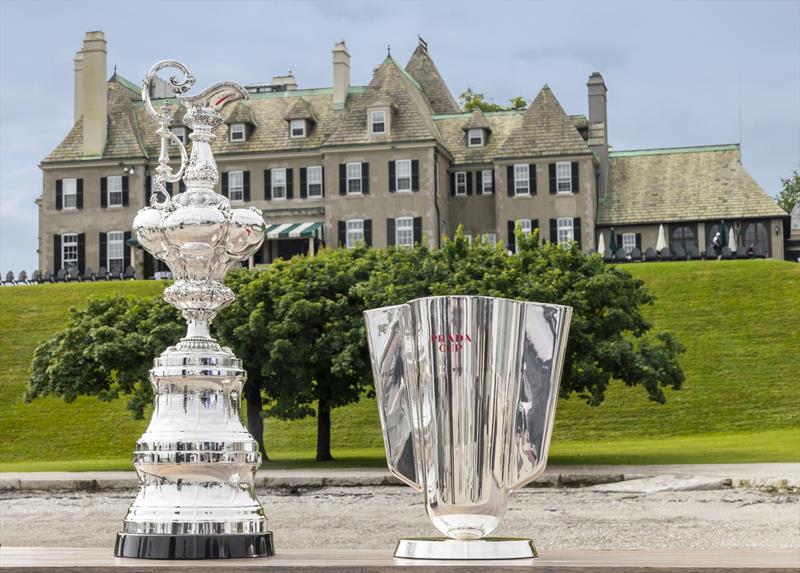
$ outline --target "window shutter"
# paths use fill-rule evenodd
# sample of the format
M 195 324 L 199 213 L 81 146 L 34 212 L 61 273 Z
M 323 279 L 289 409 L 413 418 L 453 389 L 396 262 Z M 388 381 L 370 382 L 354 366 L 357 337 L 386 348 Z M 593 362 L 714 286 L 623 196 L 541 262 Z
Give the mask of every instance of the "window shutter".
M 413 222 L 413 240 L 415 245 L 421 245 L 422 241 L 422 217 L 414 217 Z
M 449 176 L 450 184 L 450 196 L 455 196 L 455 173 L 451 172 Z
M 221 177 L 221 187 L 222 195 L 227 198 L 229 195 L 228 172 L 222 172 Z
M 62 251 L 61 236 L 56 234 L 53 238 L 54 238 L 54 265 L 53 272 L 56 273 L 61 269 L 62 261 Z
M 307 198 L 307 170 L 305 167 L 301 167 L 299 171 L 300 196 L 301 200 Z
M 107 267 L 107 234 L 102 232 L 99 235 L 99 263 L 98 267 Z
M 76 180 L 76 205 L 78 209 L 83 209 L 83 180 L 84 179 L 80 178 Z
M 347 164 L 343 163 L 339 165 L 339 195 L 346 195 L 347 193 L 346 168 L 346 165 Z
M 78 268 L 81 275 L 85 270 L 85 233 L 80 233 L 77 238 L 78 240 Z
M 264 172 L 264 198 L 268 201 L 272 199 L 271 182 L 271 170 L 267 168 Z
M 365 161 L 362 165 L 362 194 L 369 194 L 369 163 Z
M 152 193 L 152 176 L 147 176 L 145 180 L 144 204 L 146 207 L 150 205 L 150 200 Z
M 412 179 L 412 184 L 411 182 L 413 192 L 417 192 L 420 190 L 419 181 L 419 161 L 415 159 L 411 161 Z
M 557 228 L 557 219 L 550 219 L 550 242 L 554 245 L 558 243 Z
M 396 170 L 395 161 L 389 161 L 388 164 L 389 191 L 390 193 L 394 193 L 396 190 Z
M 579 190 L 579 162 L 576 161 L 571 163 L 571 184 L 573 194 L 578 194 Z
M 124 251 L 123 272 L 131 263 L 131 252 L 132 246 L 128 242 L 131 238 L 131 231 L 124 232 L 124 238 L 123 253 Z
M 129 202 L 129 176 L 122 176 L 122 206 L 128 206 Z
M 536 164 L 529 164 L 529 184 L 530 192 L 532 196 L 537 194 L 536 179 Z
M 635 238 L 636 246 L 641 252 L 642 246 L 642 234 L 640 233 L 636 233 Z
M 174 187 L 175 183 L 173 182 L 165 182 L 165 186 L 171 196 L 175 194 L 174 191 Z M 227 176 L 227 173 L 223 175 Z
M 186 190 L 186 186 L 185 182 L 181 179 L 178 183 L 179 193 L 184 193 Z
M 507 167 L 507 193 L 509 197 L 513 197 L 515 195 L 514 184 L 514 168 L 512 164 Z
M 531 232 L 538 231 L 539 229 L 539 223 L 538 219 L 533 219 L 531 222 Z M 541 239 L 541 236 L 538 238 Z
M 549 193 L 554 196 L 557 192 L 556 163 L 549 163 Z
M 516 224 L 514 220 L 510 220 L 507 222 L 508 236 L 508 241 L 507 243 L 509 251 L 516 252 L 516 238 L 515 236 Z
M 288 200 L 293 198 L 293 168 L 286 168 L 286 196 Z
M 56 209 L 60 211 L 63 207 L 63 183 L 61 179 L 57 179 L 56 182 Z
M 251 201 L 250 184 L 250 175 L 249 171 L 243 171 L 243 200 L 247 202 Z
M 496 192 L 495 187 L 495 172 L 493 168 L 491 171 L 491 179 L 492 193 L 494 193 Z
M 325 170 L 323 165 L 321 168 L 321 196 L 324 197 L 325 195 Z
M 467 195 L 471 197 L 473 190 L 473 179 L 474 173 L 470 172 L 466 172 L 466 185 Z
M 107 177 L 101 177 L 100 182 L 101 206 L 101 208 L 107 208 Z
M 580 249 L 581 246 L 581 218 L 577 217 L 573 219 L 573 239 L 577 244 Z
M 364 239 L 366 246 L 371 247 L 372 245 L 372 219 L 363 220 Z
M 396 245 L 396 232 L 395 219 L 391 218 L 387 218 L 387 246 L 390 247 Z
M 340 247 L 346 246 L 346 221 L 338 221 L 338 243 Z

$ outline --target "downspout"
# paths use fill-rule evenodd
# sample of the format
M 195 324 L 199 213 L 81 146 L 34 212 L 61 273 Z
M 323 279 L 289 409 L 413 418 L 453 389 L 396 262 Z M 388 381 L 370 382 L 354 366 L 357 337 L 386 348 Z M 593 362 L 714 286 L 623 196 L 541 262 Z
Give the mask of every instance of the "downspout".
M 434 204 L 436 215 L 436 245 L 439 249 L 441 245 L 441 231 L 440 212 L 438 204 L 439 177 L 438 154 L 439 156 L 438 148 L 434 147 L 433 153 L 434 173 Z

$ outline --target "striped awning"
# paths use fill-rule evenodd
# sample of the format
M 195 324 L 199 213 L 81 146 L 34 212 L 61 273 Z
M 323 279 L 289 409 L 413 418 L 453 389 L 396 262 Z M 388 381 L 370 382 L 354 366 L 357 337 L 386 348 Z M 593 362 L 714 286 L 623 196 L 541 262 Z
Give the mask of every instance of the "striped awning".
M 313 237 L 323 241 L 323 236 L 324 224 L 321 222 L 305 222 L 301 223 L 288 223 L 267 225 L 266 234 L 266 239 L 285 239 L 306 238 Z

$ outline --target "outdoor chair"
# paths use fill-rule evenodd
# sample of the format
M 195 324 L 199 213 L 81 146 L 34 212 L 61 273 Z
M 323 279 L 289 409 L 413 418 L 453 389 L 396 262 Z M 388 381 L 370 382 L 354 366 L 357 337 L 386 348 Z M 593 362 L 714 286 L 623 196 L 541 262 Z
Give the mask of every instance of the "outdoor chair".
M 31 281 L 31 283 L 39 283 L 42 281 L 41 276 L 41 274 L 39 270 L 34 270 L 32 274 Z
M 697 246 L 691 246 L 687 251 L 687 260 L 698 260 L 702 257 Z
M 606 262 L 612 262 L 614 259 L 613 253 L 610 248 L 606 248 L 603 254 L 603 260 Z
M 55 282 L 66 282 L 67 278 L 67 272 L 66 270 L 62 268 L 62 269 L 58 270 L 55 276 Z
M 676 246 L 673 253 L 674 259 L 674 260 L 678 261 L 687 259 L 686 258 L 686 253 L 685 249 L 681 246 Z
M 87 267 L 84 272 L 82 280 L 85 281 L 96 281 L 96 276 L 94 272 L 91 267 Z
M 634 247 L 631 251 L 630 255 L 632 263 L 633 262 L 642 262 L 642 255 L 641 251 L 638 247 Z
M 722 258 L 728 260 L 732 258 L 732 253 L 729 247 L 725 245 L 722 249 Z
M 49 270 L 45 273 L 44 278 L 44 282 L 56 283 L 56 274 L 52 271 Z
M 628 260 L 628 254 L 626 250 L 624 248 L 620 247 L 616 252 L 615 254 L 615 258 L 616 262 L 627 262 Z
M 15 285 L 14 275 L 13 271 L 8 271 L 6 275 L 5 279 L 3 283 L 5 285 Z
M 30 283 L 28 279 L 26 271 L 22 270 L 20 272 L 18 276 L 17 283 L 20 284 L 20 283 L 28 285 Z
M 96 280 L 109 280 L 109 274 L 106 269 L 105 267 L 101 266 L 96 274 Z
M 135 269 L 130 265 L 125 268 L 124 274 L 124 278 L 128 280 L 134 280 L 135 278 Z
M 650 247 L 646 249 L 645 254 L 645 261 L 650 262 L 655 261 L 657 260 L 657 256 L 655 250 L 651 247 Z
M 663 247 L 659 253 L 659 259 L 662 261 L 671 261 L 673 258 L 673 256 L 669 248 L 670 247 Z

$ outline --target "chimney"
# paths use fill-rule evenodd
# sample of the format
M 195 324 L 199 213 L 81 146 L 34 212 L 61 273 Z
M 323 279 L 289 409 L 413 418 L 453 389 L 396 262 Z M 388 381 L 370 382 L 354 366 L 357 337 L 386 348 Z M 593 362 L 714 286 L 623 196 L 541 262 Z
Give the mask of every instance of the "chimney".
M 597 187 L 598 197 L 605 197 L 609 160 L 607 120 L 607 89 L 602 76 L 599 72 L 593 72 L 587 81 L 588 95 L 589 131 L 588 143 L 599 159 L 599 174 Z
M 107 57 L 106 42 L 102 31 L 92 31 L 85 34 L 82 52 L 83 62 L 82 74 L 83 78 L 82 100 L 83 104 L 83 157 L 98 157 L 102 156 L 106 143 L 107 131 Z
M 335 108 L 343 108 L 345 104 L 350 84 L 350 57 L 345 44 L 344 39 L 340 42 L 336 43 L 333 49 L 333 91 L 332 106 Z
M 291 69 L 288 74 L 283 76 L 273 76 L 270 85 L 279 88 L 274 91 L 283 91 L 281 90 L 290 91 L 297 90 L 298 85 Z
M 74 123 L 76 123 L 83 114 L 84 99 L 83 94 L 83 84 L 84 80 L 83 75 L 83 51 L 78 51 L 75 56 L 74 61 Z

